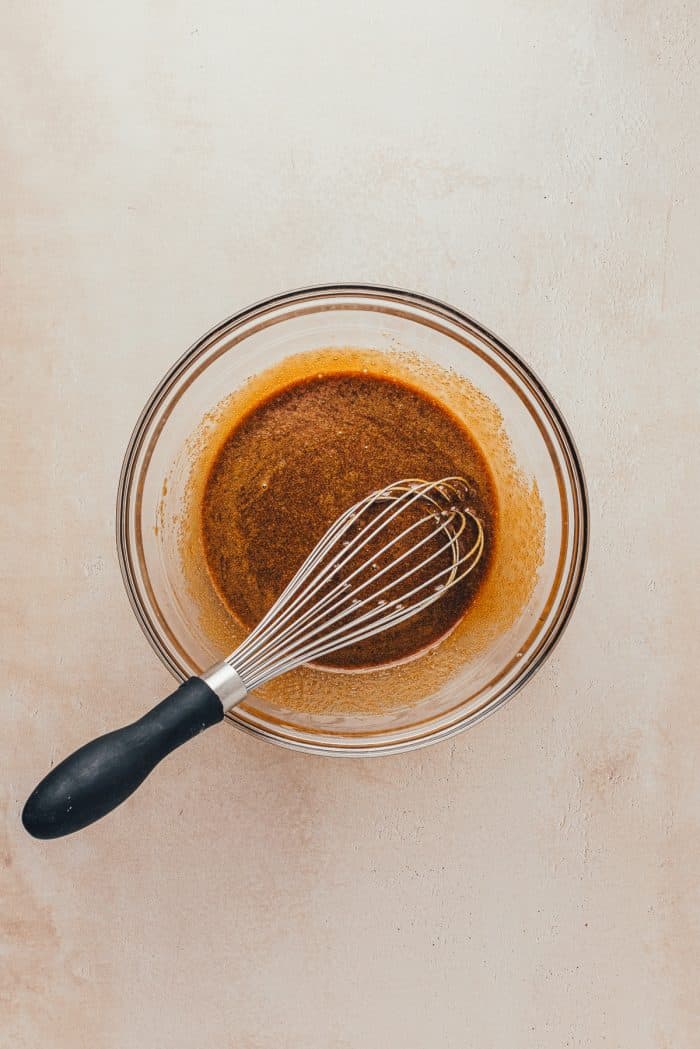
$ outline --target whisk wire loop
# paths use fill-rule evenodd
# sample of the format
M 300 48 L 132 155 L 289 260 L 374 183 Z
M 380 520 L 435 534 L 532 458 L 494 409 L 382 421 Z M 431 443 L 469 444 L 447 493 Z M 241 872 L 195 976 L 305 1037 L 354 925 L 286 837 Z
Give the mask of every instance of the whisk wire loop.
M 401 623 L 423 611 L 473 571 L 481 559 L 485 545 L 483 524 L 467 505 L 470 487 L 464 478 L 450 477 L 434 482 L 408 478 L 374 492 L 352 506 L 335 521 L 252 632 L 226 661 L 237 673 L 249 691 L 287 671 L 364 640 Z M 421 510 L 421 516 L 403 525 L 401 518 L 412 510 Z M 383 544 L 374 552 L 370 546 L 376 540 Z M 425 572 L 436 560 L 435 571 Z M 400 530 L 394 535 L 391 531 L 392 524 Z

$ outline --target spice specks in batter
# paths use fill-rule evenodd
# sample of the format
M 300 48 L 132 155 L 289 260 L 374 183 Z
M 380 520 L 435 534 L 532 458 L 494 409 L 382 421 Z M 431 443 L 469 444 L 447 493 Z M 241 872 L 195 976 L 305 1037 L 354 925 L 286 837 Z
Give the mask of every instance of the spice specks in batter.
M 364 371 L 319 373 L 282 387 L 252 406 L 226 436 L 209 470 L 201 500 L 201 529 L 208 570 L 219 595 L 231 614 L 249 629 L 256 624 L 333 521 L 352 504 L 373 490 L 407 476 L 436 480 L 444 476 L 464 476 L 472 491 L 471 508 L 484 524 L 487 548 L 477 568 L 442 599 L 399 627 L 324 658 L 323 664 L 340 670 L 381 666 L 410 658 L 438 642 L 459 622 L 487 577 L 497 538 L 498 513 L 494 482 L 478 444 L 456 417 L 435 399 L 407 383 Z

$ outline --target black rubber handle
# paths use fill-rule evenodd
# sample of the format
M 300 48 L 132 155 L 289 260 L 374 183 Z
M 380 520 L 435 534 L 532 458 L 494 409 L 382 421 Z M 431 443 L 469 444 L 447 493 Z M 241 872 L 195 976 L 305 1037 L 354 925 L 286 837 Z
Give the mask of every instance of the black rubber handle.
M 118 730 L 106 734 L 83 746 L 56 766 L 39 784 L 26 802 L 22 815 L 23 826 L 35 838 L 46 839 L 59 837 L 81 829 L 113 810 L 131 794 L 165 756 L 206 728 L 222 720 L 224 712 L 220 699 L 202 679 L 193 677 L 139 720 Z

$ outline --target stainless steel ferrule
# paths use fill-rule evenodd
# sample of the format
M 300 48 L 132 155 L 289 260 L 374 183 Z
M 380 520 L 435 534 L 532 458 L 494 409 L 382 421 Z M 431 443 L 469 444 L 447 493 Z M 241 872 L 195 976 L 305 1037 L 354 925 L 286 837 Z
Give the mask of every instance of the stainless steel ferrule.
M 246 697 L 248 691 L 239 675 L 227 662 L 223 661 L 213 666 L 201 675 L 202 679 L 219 698 L 225 713 Z

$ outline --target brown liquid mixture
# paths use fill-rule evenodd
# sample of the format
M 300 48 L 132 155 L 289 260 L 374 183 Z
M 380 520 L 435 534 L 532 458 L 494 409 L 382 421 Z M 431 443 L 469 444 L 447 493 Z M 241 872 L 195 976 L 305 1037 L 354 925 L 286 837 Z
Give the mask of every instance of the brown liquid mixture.
M 426 393 L 395 379 L 358 371 L 316 375 L 294 382 L 268 395 L 238 420 L 215 456 L 205 483 L 201 503 L 201 531 L 208 569 L 219 595 L 231 613 L 249 629 L 259 621 L 326 530 L 345 509 L 371 492 L 403 477 L 436 480 L 446 476 L 463 476 L 471 486 L 470 509 L 481 519 L 486 535 L 486 550 L 475 570 L 432 606 L 391 630 L 325 657 L 320 662 L 329 667 L 348 669 L 378 666 L 404 660 L 433 645 L 453 629 L 471 605 L 488 574 L 496 542 L 498 511 L 494 480 L 478 444 L 454 415 Z

